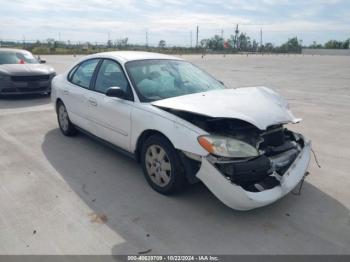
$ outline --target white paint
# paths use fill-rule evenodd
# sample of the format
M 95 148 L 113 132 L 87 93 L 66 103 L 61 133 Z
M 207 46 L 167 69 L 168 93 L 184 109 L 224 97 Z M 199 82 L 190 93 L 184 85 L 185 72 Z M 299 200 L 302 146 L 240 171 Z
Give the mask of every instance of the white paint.
M 228 180 L 205 158 L 203 158 L 201 168 L 197 174 L 197 176 L 210 190 L 210 191 L 226 205 L 237 210 L 248 210 L 268 205 L 276 201 L 284 196 L 294 189 L 303 178 L 308 166 L 310 160 L 311 146 L 310 142 L 307 142 L 307 144 L 294 162 L 282 177 L 281 185 L 269 190 L 266 190 L 258 193 L 245 191 L 243 188 L 232 183 Z
M 217 90 L 170 98 L 153 102 L 151 104 L 161 107 L 191 112 L 216 118 L 233 118 L 243 120 L 252 124 L 262 130 L 264 130 L 269 126 L 281 123 L 288 123 L 301 121 L 294 117 L 287 107 L 286 101 L 272 90 L 265 87 L 249 87 L 245 88 Z
M 163 107 L 186 111 L 218 118 L 234 118 L 246 121 L 264 131 L 268 126 L 283 123 L 295 123 L 301 120 L 295 118 L 288 108 L 287 102 L 273 91 L 265 87 L 256 87 L 237 89 L 226 89 L 187 95 L 161 100 L 151 103 L 140 103 L 135 90 L 133 91 L 136 100 L 132 102 L 117 98 L 106 97 L 93 91 L 72 85 L 66 78 L 68 72 L 55 78 L 52 84 L 52 100 L 54 104 L 59 97 L 66 106 L 72 122 L 97 136 L 134 154 L 140 136 L 144 131 L 155 130 L 165 135 L 171 142 L 175 148 L 202 156 L 202 167 L 197 175 L 216 196 L 227 205 L 235 209 L 246 210 L 272 203 L 286 194 L 302 179 L 308 164 L 310 147 L 305 147 L 302 156 L 303 160 L 298 162 L 297 167 L 290 169 L 290 178 L 284 180 L 281 186 L 258 194 L 246 192 L 240 187 L 233 185 L 224 178 L 206 159 L 208 152 L 201 147 L 197 140 L 198 136 L 208 134 L 207 132 L 184 120 L 157 107 Z M 140 52 L 111 52 L 88 56 L 80 60 L 95 58 L 106 58 L 113 59 L 119 62 L 125 70 L 125 63 L 132 60 L 149 59 L 178 59 L 173 57 L 164 55 Z M 88 101 L 98 96 L 98 100 L 92 111 Z

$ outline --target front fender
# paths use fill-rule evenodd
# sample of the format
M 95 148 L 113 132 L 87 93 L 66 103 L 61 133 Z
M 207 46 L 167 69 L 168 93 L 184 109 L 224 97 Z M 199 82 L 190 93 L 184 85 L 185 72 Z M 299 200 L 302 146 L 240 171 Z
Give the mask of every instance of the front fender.
M 208 155 L 207 151 L 201 147 L 197 140 L 198 136 L 207 134 L 206 132 L 194 126 L 190 127 L 178 121 L 176 116 L 160 109 L 156 108 L 151 105 L 147 106 L 142 106 L 134 107 L 132 111 L 132 126 L 130 148 L 132 152 L 135 152 L 138 139 L 145 130 L 155 130 L 165 135 L 170 141 L 176 149 L 193 153 L 202 156 Z

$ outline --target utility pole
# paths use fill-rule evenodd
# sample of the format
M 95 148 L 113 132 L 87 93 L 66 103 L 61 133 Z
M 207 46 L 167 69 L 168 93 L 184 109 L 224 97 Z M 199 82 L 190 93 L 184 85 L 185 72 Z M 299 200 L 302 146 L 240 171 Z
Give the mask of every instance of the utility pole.
M 192 49 L 192 31 L 190 31 L 190 46 Z
M 239 29 L 239 25 L 237 24 L 236 26 L 234 40 L 234 47 L 238 49 L 238 43 Z
M 146 47 L 148 47 L 148 29 L 146 29 Z
M 262 51 L 263 40 L 263 37 L 262 28 L 260 30 L 260 47 Z
M 199 33 L 199 26 L 197 26 L 196 35 L 196 47 L 198 47 Z
M 224 34 L 224 30 L 222 28 L 221 30 L 221 38 L 223 39 Z

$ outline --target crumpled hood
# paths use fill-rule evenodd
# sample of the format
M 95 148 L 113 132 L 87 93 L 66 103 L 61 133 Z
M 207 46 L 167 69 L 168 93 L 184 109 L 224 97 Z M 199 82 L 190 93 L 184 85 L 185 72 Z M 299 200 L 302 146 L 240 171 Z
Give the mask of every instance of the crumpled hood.
M 54 69 L 51 67 L 46 65 L 40 64 L 1 64 L 0 67 L 0 73 L 13 76 L 18 76 L 37 75 L 41 75 L 50 74 L 54 73 Z
M 287 102 L 280 96 L 269 88 L 263 87 L 246 87 L 248 88 L 229 89 L 215 90 L 201 93 L 191 94 L 157 101 L 150 103 L 153 105 L 161 108 L 165 108 L 190 112 L 215 118 L 231 118 L 243 120 L 252 124 L 261 130 L 266 130 L 267 127 L 278 124 L 287 123 L 298 123 L 301 119 L 295 118 L 288 108 Z

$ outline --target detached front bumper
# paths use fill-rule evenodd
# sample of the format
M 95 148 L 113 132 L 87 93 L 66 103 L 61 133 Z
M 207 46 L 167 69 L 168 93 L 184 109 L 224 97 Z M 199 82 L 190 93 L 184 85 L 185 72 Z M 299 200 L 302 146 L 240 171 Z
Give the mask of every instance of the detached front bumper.
M 305 145 L 297 157 L 288 169 L 283 175 L 279 185 L 271 189 L 260 192 L 250 192 L 245 190 L 240 186 L 233 183 L 222 175 L 218 169 L 214 165 L 210 163 L 206 157 L 202 157 L 202 163 L 200 169 L 196 175 L 208 188 L 213 194 L 225 204 L 230 207 L 237 210 L 249 210 L 271 204 L 287 194 L 295 188 L 303 178 L 307 170 L 309 164 L 311 152 L 311 141 L 305 141 Z

